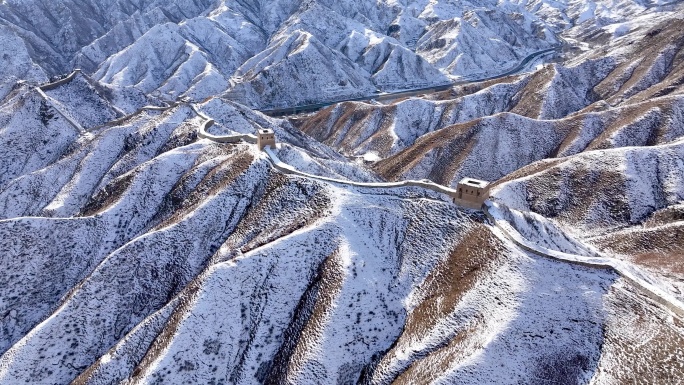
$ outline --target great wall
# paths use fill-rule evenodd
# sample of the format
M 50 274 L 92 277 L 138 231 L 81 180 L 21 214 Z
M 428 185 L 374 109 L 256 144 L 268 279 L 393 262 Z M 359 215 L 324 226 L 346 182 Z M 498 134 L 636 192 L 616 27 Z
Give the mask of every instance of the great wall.
M 59 107 L 58 103 L 57 103 L 45 93 L 42 87 L 36 87 L 35 90 L 40 97 L 61 116 L 76 130 L 78 134 L 85 134 L 87 131 L 78 123 L 74 120 Z
M 616 259 L 599 254 L 590 257 L 564 253 L 540 247 L 524 239 L 516 229 L 507 221 L 498 215 L 497 206 L 503 206 L 503 203 L 496 203 L 486 200 L 481 209 L 489 220 L 506 238 L 525 251 L 544 257 L 559 261 L 595 269 L 612 270 L 636 287 L 642 290 L 645 295 L 652 300 L 662 305 L 680 317 L 684 318 L 684 304 L 653 283 L 646 275 L 633 265 L 629 265 Z M 378 183 L 356 182 L 320 176 L 303 172 L 288 164 L 282 162 L 272 148 L 266 146 L 263 150 L 267 155 L 272 167 L 282 173 L 327 182 L 357 187 L 379 189 L 409 187 L 418 187 L 445 194 L 452 199 L 456 196 L 457 191 L 448 187 L 434 183 L 414 180 L 408 180 L 397 182 Z M 206 130 L 215 123 L 212 119 L 197 110 L 196 106 L 191 105 L 192 110 L 205 120 L 199 129 L 199 137 L 221 143 L 237 143 L 244 140 L 249 143 L 257 143 L 257 136 L 245 134 L 220 136 L 209 134 Z
M 614 258 L 599 254 L 590 257 L 565 253 L 544 248 L 526 240 L 508 221 L 501 216 L 498 207 L 505 204 L 486 200 L 480 208 L 491 223 L 505 238 L 523 250 L 546 258 L 590 268 L 613 271 L 632 285 L 638 288 L 651 300 L 665 307 L 678 316 L 684 319 L 684 304 L 658 286 L 638 268 Z M 262 148 L 273 168 L 282 173 L 332 183 L 364 188 L 379 189 L 411 187 L 421 188 L 447 195 L 453 201 L 457 201 L 457 190 L 428 181 L 408 180 L 397 182 L 374 183 L 349 181 L 310 174 L 301 171 L 292 166 L 281 161 L 271 146 L 266 146 Z M 199 110 L 195 104 L 179 100 L 166 106 L 145 106 L 131 114 L 125 115 L 103 126 L 112 126 L 121 123 L 145 111 L 166 111 L 179 106 L 187 106 L 203 121 L 198 129 L 198 137 L 218 143 L 231 144 L 243 142 L 257 145 L 258 139 L 256 135 L 247 134 L 217 135 L 211 134 L 207 130 L 214 125 L 215 121 Z M 44 91 L 52 90 L 72 81 L 81 71 L 77 70 L 64 79 L 34 88 L 40 95 L 82 135 L 88 132 L 66 115 L 59 108 Z M 466 205 L 464 208 L 477 209 Z

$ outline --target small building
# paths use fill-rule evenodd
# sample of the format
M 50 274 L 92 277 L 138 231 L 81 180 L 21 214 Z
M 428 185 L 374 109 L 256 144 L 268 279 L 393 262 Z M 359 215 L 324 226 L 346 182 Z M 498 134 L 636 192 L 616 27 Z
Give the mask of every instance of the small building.
M 489 196 L 489 183 L 485 181 L 471 178 L 464 178 L 458 182 L 456 196 L 453 198 L 455 203 L 461 206 L 474 209 L 480 209 Z
M 268 145 L 275 150 L 276 145 L 275 134 L 273 130 L 263 128 L 265 129 L 257 129 L 257 142 L 259 149 L 263 151 L 264 147 Z

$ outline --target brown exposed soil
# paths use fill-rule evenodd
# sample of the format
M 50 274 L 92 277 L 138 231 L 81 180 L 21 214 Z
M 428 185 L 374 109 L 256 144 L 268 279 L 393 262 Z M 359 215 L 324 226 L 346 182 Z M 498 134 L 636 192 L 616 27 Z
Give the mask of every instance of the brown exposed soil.
M 513 113 L 531 118 L 538 118 L 541 113 L 541 108 L 548 83 L 550 82 L 554 75 L 554 70 L 552 66 L 547 66 L 542 70 L 535 73 L 525 87 L 514 99 L 515 106 L 509 111 Z
M 88 202 L 84 207 L 80 215 L 83 216 L 92 216 L 105 211 L 116 203 L 124 192 L 129 188 L 136 174 L 135 170 L 134 170 L 113 180 L 88 201 Z
M 672 223 L 680 221 L 684 221 L 684 204 L 678 204 L 680 205 L 669 206 L 653 213 L 643 224 L 644 227 L 647 228 L 655 227 Z
M 532 197 L 530 202 L 532 210 L 546 216 L 551 217 L 561 216 L 566 223 L 574 223 L 581 222 L 588 217 L 590 208 L 595 205 L 607 208 L 609 215 L 616 223 L 627 223 L 631 220 L 629 205 L 624 198 L 625 184 L 625 177 L 620 171 L 611 169 L 595 170 L 587 168 L 583 165 L 577 165 L 575 168 L 561 171 L 557 167 L 544 177 L 535 178 L 533 183 L 528 184 L 528 194 Z M 570 191 L 568 195 L 563 197 L 558 195 L 562 191 Z
M 673 224 L 650 228 L 634 229 L 612 233 L 607 235 L 591 239 L 592 243 L 601 248 L 616 253 L 632 257 L 633 262 L 651 269 L 677 275 L 684 281 L 684 226 L 684 222 L 678 222 Z
M 384 106 L 376 106 L 358 102 L 345 102 L 324 109 L 313 115 L 297 122 L 298 128 L 320 141 L 347 153 L 351 152 L 362 142 L 368 140 L 374 142 L 373 147 L 381 153 L 387 152 L 392 142 L 386 140 L 387 135 L 385 131 L 389 128 L 394 118 L 396 106 L 392 105 Z
M 646 136 L 650 139 L 645 143 L 637 143 L 645 145 L 653 145 L 662 143 L 663 133 L 666 119 L 663 119 L 664 114 L 670 109 L 670 104 L 663 100 L 656 100 L 658 101 L 637 104 L 613 112 L 610 120 L 602 134 L 597 137 L 587 146 L 587 150 L 594 150 L 614 147 L 609 140 L 616 132 L 625 128 L 647 115 L 649 111 L 655 108 L 660 108 L 659 112 L 655 114 L 655 121 L 650 127 L 639 127 L 640 134 L 643 134 L 644 129 L 648 131 Z
M 678 275 L 684 279 L 684 247 L 675 247 L 670 252 L 649 252 L 639 253 L 635 255 L 634 262 L 640 265 L 653 268 L 662 269 L 666 269 L 673 273 Z M 678 239 L 682 239 L 684 235 L 684 231 L 681 230 L 677 232 Z
M 684 24 L 684 19 L 670 19 L 668 21 L 652 27 L 638 43 L 632 51 L 632 57 L 630 57 L 619 66 L 594 89 L 598 96 L 612 104 L 618 103 L 623 99 L 629 99 L 629 103 L 633 103 L 648 100 L 655 96 L 661 96 L 674 92 L 679 86 L 678 81 L 684 74 L 684 53 L 682 49 L 684 42 L 684 35 L 682 31 Z M 647 89 L 638 93 L 634 92 L 635 87 L 644 82 L 651 71 L 654 64 L 661 54 L 670 59 L 666 61 L 664 76 L 660 79 L 654 79 L 655 84 Z
M 523 167 L 517 170 L 490 184 L 490 189 L 492 189 L 498 185 L 517 179 L 539 173 L 541 173 L 563 163 L 566 160 L 562 159 L 544 159 Z
M 154 361 L 167 347 L 170 344 L 177 332 L 183 319 L 192 308 L 193 300 L 200 291 L 201 279 L 195 279 L 187 285 L 185 289 L 179 295 L 179 304 L 173 312 L 166 323 L 164 328 L 154 340 L 143 358 L 133 371 L 131 375 L 131 382 L 135 383 L 136 379 L 143 375 L 147 369 L 151 366 Z
M 399 354 L 401 349 L 420 339 L 453 311 L 463 297 L 476 283 L 484 278 L 498 263 L 504 252 L 504 247 L 500 240 L 494 236 L 488 228 L 480 223 L 466 231 L 444 261 L 437 265 L 425 281 L 418 295 L 422 298 L 421 303 L 408 314 L 403 333 L 385 355 L 390 359 Z M 470 332 L 466 330 L 456 335 L 447 345 L 436 348 L 428 357 L 439 356 L 437 363 L 426 357 L 417 359 L 395 379 L 394 384 L 411 384 L 419 378 L 421 383 L 429 383 L 430 379 L 440 374 L 442 370 L 446 370 L 451 362 L 450 353 L 444 356 L 444 352 L 456 352 L 455 347 L 466 343 Z M 477 325 L 473 324 L 470 329 L 475 329 Z
M 157 155 L 173 150 L 173 149 L 188 145 L 196 141 L 197 139 L 197 128 L 195 124 L 191 123 L 184 123 L 174 130 L 163 147 L 159 150 Z
M 172 340 L 177 331 L 181 321 L 191 307 L 194 298 L 198 293 L 200 289 L 200 284 L 197 279 L 187 285 L 183 291 L 179 293 L 177 305 L 165 323 L 163 328 L 148 347 L 139 347 L 148 349 L 142 359 L 130 374 L 129 382 L 132 383 L 142 374 L 168 345 Z M 103 355 L 71 382 L 71 385 L 87 385 L 97 383 L 97 373 L 103 364 L 103 360 L 106 355 Z M 116 345 L 109 350 L 108 354 L 114 352 L 116 348 Z
M 375 164 L 372 169 L 387 180 L 397 180 L 402 179 L 403 175 L 411 169 L 432 151 L 437 151 L 438 160 L 436 164 L 437 169 L 430 173 L 430 178 L 439 183 L 450 184 L 450 179 L 455 174 L 455 170 L 469 154 L 475 142 L 474 138 L 477 132 L 476 127 L 481 120 L 477 119 L 466 123 L 453 125 L 425 135 L 421 137 L 411 146 L 390 157 Z
M 344 273 L 338 249 L 324 260 L 319 267 L 318 271 L 312 282 L 300 300 L 291 323 L 284 334 L 288 337 L 276 354 L 267 377 L 262 380 L 266 385 L 288 384 L 287 378 L 305 358 L 310 351 L 315 340 L 320 337 L 324 330 L 328 314 L 334 307 L 335 299 L 339 294 L 343 281 Z
M 310 225 L 324 216 L 329 209 L 331 201 L 325 189 L 320 184 L 312 184 L 302 179 L 289 177 L 278 173 L 272 172 L 268 179 L 263 197 L 255 202 L 248 210 L 224 245 L 230 250 L 238 250 L 242 253 L 246 253 L 300 229 Z
M 202 179 L 192 191 L 186 191 L 185 185 L 196 168 L 191 169 L 190 172 L 183 176 L 166 198 L 171 207 L 167 211 L 172 214 L 155 227 L 160 229 L 178 222 L 186 215 L 194 210 L 210 195 L 214 195 L 223 190 L 244 173 L 254 160 L 253 156 L 247 149 L 230 146 L 235 149 L 229 158 L 210 170 Z
M 445 91 L 441 91 L 426 95 L 424 99 L 431 100 L 450 100 L 470 95 L 497 84 L 511 83 L 519 80 L 523 76 L 519 75 L 510 75 L 510 76 L 474 83 L 453 87 Z
M 446 260 L 439 264 L 426 279 L 423 285 L 424 298 L 420 305 L 415 308 L 409 316 L 406 323 L 405 334 L 416 333 L 431 329 L 441 319 L 451 312 L 465 293 L 477 282 L 482 279 L 503 255 L 504 248 L 499 239 L 495 237 L 487 227 L 481 224 L 475 224 L 475 226 L 464 234 L 461 240 L 449 254 Z
M 399 385 L 428 384 L 433 382 L 442 374 L 449 369 L 451 363 L 467 357 L 468 353 L 478 348 L 472 345 L 469 336 L 475 335 L 479 324 L 474 322 L 458 334 L 444 346 L 434 351 L 427 357 L 416 361 L 392 382 L 393 385 Z

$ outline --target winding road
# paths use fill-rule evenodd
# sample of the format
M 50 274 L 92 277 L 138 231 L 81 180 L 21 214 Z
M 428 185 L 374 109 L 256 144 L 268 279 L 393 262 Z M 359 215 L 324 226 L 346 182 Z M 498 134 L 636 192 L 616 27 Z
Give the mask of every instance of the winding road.
M 532 60 L 553 52 L 560 52 L 562 45 L 532 53 L 523 59 L 520 64 L 505 73 L 485 78 L 464 80 L 449 83 L 441 85 L 410 90 L 387 93 L 381 92 L 361 97 L 344 99 L 322 103 L 275 109 L 269 109 L 259 110 L 260 112 L 273 117 L 279 117 L 299 114 L 302 113 L 314 112 L 332 105 L 344 102 L 377 100 L 378 101 L 387 101 L 402 98 L 415 96 L 447 90 L 455 86 L 465 85 L 480 82 L 497 79 L 512 75 L 524 69 Z

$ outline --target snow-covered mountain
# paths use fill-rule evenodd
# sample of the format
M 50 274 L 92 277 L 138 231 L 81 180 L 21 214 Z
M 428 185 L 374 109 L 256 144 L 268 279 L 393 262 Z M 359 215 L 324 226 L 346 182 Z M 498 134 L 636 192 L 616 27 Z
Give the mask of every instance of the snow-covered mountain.
M 393 180 L 426 178 L 450 186 L 467 176 L 496 182 L 492 193 L 495 199 L 519 210 L 535 212 L 558 221 L 577 236 L 622 258 L 642 264 L 671 284 L 680 296 L 684 291 L 682 273 L 675 262 L 684 254 L 684 244 L 675 239 L 681 228 L 680 206 L 684 196 L 684 170 L 680 147 L 684 137 L 682 71 L 682 13 L 674 9 L 641 17 L 641 23 L 634 21 L 622 23 L 630 27 L 615 35 L 615 25 L 608 23 L 583 46 L 584 50 L 564 62 L 540 67 L 534 72 L 457 87 L 423 97 L 378 103 L 354 102 L 337 104 L 310 116 L 292 120 L 302 130 L 351 157 L 364 158 L 380 176 Z M 605 42 L 600 47 L 590 48 L 597 41 Z
M 163 111 L 145 110 L 112 124 L 90 128 L 88 136 L 79 136 L 58 113 L 43 123 L 40 118 L 53 113 L 48 104 L 47 113 L 37 108 L 21 113 L 51 131 L 58 130 L 70 135 L 42 141 L 14 142 L 12 160 L 25 166 L 2 179 L 1 262 L 7 274 L 3 286 L 0 382 L 79 383 L 83 384 L 181 382 L 285 383 L 346 382 L 489 381 L 504 382 L 539 377 L 613 382 L 639 372 L 646 361 L 651 375 L 663 376 L 671 367 L 652 358 L 681 347 L 681 329 L 666 329 L 657 319 L 663 310 L 654 310 L 612 273 L 592 271 L 526 253 L 502 237 L 479 215 L 460 210 L 444 196 L 410 188 L 377 191 L 325 183 L 279 174 L 255 147 L 247 144 L 220 144 L 196 138 L 203 118 L 183 104 Z M 358 166 L 300 133 L 285 121 L 275 120 L 215 98 L 199 108 L 216 120 L 212 133 L 249 132 L 256 127 L 271 127 L 284 143 L 278 153 L 297 167 L 311 171 L 313 158 L 317 173 L 358 178 Z M 630 345 L 644 329 L 656 337 L 670 332 L 671 337 L 641 352 L 637 363 L 626 365 L 614 357 L 634 357 Z M 81 100 L 92 100 L 98 94 L 75 79 L 51 91 L 54 96 L 78 91 Z M 35 127 L 10 123 L 0 133 L 5 139 L 31 137 Z M 37 97 L 36 91 L 26 90 L 6 105 Z M 85 123 L 89 109 L 74 110 L 74 119 Z M 54 157 L 35 161 L 35 153 L 52 153 Z M 624 325 L 636 313 L 641 321 Z M 435 364 L 449 369 L 433 372 Z
M 571 384 L 678 383 L 684 376 L 684 242 L 684 71 L 682 54 L 684 14 L 679 4 L 641 0 L 558 1 L 230 0 L 5 0 L 0 5 L 0 384 L 34 383 L 41 384 Z M 465 176 L 492 181 L 490 196 L 496 211 L 464 209 L 447 194 Z M 312 113 L 275 119 L 256 110 L 326 103 L 349 98 L 363 99 L 330 105 Z M 278 145 L 261 152 L 253 134 L 273 129 Z M 453 83 L 449 87 L 392 96 L 391 92 Z
M 547 158 L 573 155 L 584 151 L 629 146 L 642 146 L 669 143 L 683 135 L 682 108 L 684 90 L 680 80 L 684 73 L 681 50 L 684 41 L 681 33 L 682 13 L 674 13 L 664 20 L 654 17 L 658 24 L 638 29 L 614 41 L 605 51 L 593 50 L 560 64 L 548 64 L 533 72 L 458 87 L 423 98 L 402 99 L 385 103 L 351 102 L 336 104 L 308 117 L 294 120 L 296 125 L 311 136 L 351 156 L 380 160 L 373 166 L 380 174 L 390 179 L 427 178 L 452 186 L 466 175 L 494 181 L 530 163 Z
M 118 87 L 133 86 L 146 93 L 155 91 L 169 100 L 184 95 L 198 101 L 225 91 L 234 100 L 256 107 L 282 107 L 368 95 L 378 90 L 406 89 L 445 83 L 456 77 L 480 77 L 502 73 L 515 66 L 527 55 L 557 45 L 559 41 L 543 22 L 523 7 L 507 2 L 503 7 L 494 7 L 493 3 L 379 2 L 370 7 L 361 0 L 344 2 L 284 0 L 276 2 L 257 2 L 209 1 L 181 2 L 143 1 L 135 3 L 119 1 L 102 4 L 94 0 L 49 2 L 41 0 L 11 1 L 0 4 L 0 16 L 8 45 L 26 45 L 28 53 L 17 57 L 35 68 L 33 77 L 21 76 L 30 80 L 44 80 L 38 76 L 62 74 L 79 67 L 104 83 Z M 31 23 L 44 18 L 46 23 Z

